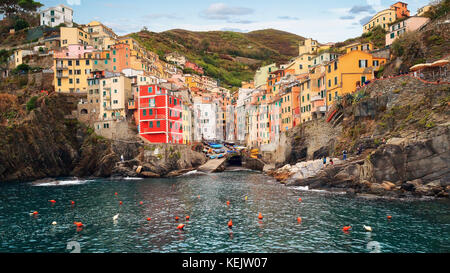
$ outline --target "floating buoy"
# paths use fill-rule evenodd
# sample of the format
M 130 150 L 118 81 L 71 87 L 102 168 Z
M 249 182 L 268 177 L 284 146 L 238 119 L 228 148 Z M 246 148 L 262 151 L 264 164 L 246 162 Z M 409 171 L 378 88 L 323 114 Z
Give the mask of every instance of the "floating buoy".
M 124 203 L 121 201 L 120 200 L 119 205 L 122 205 Z
M 175 221 L 179 221 L 179 217 L 177 215 L 175 218 Z
M 116 191 L 115 193 L 116 197 L 118 194 Z
M 258 219 L 260 220 L 264 219 L 263 218 L 262 214 L 260 213 L 259 212 Z
M 150 216 L 148 219 L 147 217 L 147 221 L 151 221 L 151 220 Z
M 179 224 L 181 225 L 178 225 L 177 229 L 182 230 L 184 229 L 185 225 L 183 224 Z
M 143 205 L 143 203 L 144 202 L 140 201 L 140 205 Z
M 297 220 L 298 223 L 301 223 L 302 219 L 301 217 L 298 217 Z
M 55 203 L 57 202 L 54 200 L 49 200 L 49 202 L 54 204 Z
M 200 195 L 198 195 L 198 199 L 200 199 Z
M 74 205 L 76 203 L 73 201 L 71 201 L 71 205 Z
M 54 221 L 53 220 L 52 225 L 57 225 L 57 223 L 58 222 Z
M 387 219 L 390 220 L 392 219 L 392 216 L 387 216 Z
M 74 226 L 75 224 L 78 228 L 83 227 L 83 226 L 82 222 L 74 222 Z
M 230 218 L 230 221 L 228 223 L 228 228 L 230 228 L 230 230 L 233 226 L 232 220 Z
M 363 225 L 364 229 L 369 232 L 372 232 L 372 227 Z
M 118 214 L 113 217 L 113 221 L 117 221 L 119 217 L 119 214 Z
M 38 212 L 37 211 L 33 211 L 35 212 L 31 213 L 31 215 L 38 215 Z
M 351 230 L 351 226 L 345 226 L 345 228 L 344 226 L 342 230 L 345 232 L 349 232 L 347 231 Z
M 226 202 L 227 206 L 230 206 L 230 201 L 228 201 Z
M 302 202 L 302 198 L 299 198 L 298 201 L 301 202 Z
M 248 199 L 248 196 L 245 196 L 245 201 L 249 200 Z
M 186 220 L 189 221 L 190 220 L 190 216 L 186 216 Z

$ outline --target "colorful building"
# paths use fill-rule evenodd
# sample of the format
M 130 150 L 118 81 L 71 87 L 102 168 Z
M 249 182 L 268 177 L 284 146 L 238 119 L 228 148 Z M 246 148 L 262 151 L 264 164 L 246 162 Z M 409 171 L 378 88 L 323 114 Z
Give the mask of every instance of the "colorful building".
M 409 17 L 410 13 L 407 8 L 408 4 L 402 2 L 398 2 L 392 5 L 391 5 L 389 9 L 382 10 L 372 17 L 369 22 L 363 25 L 363 32 L 366 33 L 370 31 L 376 27 L 376 26 L 380 26 L 387 31 L 389 30 L 389 25 L 397 20 L 402 18 Z
M 389 31 L 386 35 L 386 46 L 388 46 L 392 44 L 397 38 L 401 36 L 405 33 L 408 32 L 412 32 L 418 30 L 430 21 L 430 18 L 424 17 L 413 16 L 397 22 L 389 27 Z
M 182 117 L 183 105 L 182 100 L 171 91 L 156 85 L 150 85 L 146 86 L 140 86 L 138 101 L 139 99 L 139 132 L 140 136 L 152 143 L 162 143 L 183 144 L 183 126 Z
M 79 28 L 75 27 L 61 27 L 60 30 L 60 41 L 61 47 L 66 47 L 70 45 L 76 45 L 80 44 L 81 45 L 88 45 L 90 44 L 91 38 L 90 34 Z
M 118 36 L 114 31 L 101 23 L 97 21 L 93 21 L 83 27 L 83 30 L 91 36 L 91 40 L 89 44 L 93 46 L 95 49 L 104 50 L 108 49 L 117 42 Z

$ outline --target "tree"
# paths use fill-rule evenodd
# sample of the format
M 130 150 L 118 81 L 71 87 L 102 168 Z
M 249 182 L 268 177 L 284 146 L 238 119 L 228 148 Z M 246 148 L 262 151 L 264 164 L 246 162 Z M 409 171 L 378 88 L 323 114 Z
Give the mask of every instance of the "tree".
M 44 5 L 39 2 L 31 0 L 0 0 L 0 15 L 4 15 L 8 17 L 14 14 L 21 13 L 25 13 L 34 12 L 39 8 L 43 6 Z
M 16 31 L 18 31 L 29 27 L 29 23 L 26 21 L 20 18 L 18 19 L 17 19 L 14 25 L 15 32 Z

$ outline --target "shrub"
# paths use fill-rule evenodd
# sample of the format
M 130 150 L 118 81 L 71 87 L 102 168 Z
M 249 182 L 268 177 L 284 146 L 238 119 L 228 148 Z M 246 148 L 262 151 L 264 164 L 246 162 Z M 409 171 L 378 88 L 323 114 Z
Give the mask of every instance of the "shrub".
M 36 107 L 38 96 L 34 96 L 27 102 L 26 107 L 27 111 L 29 111 L 29 112 L 35 109 L 36 109 L 37 105 Z
M 29 23 L 26 21 L 22 19 L 17 19 L 14 25 L 14 27 L 15 31 L 19 31 L 21 30 L 29 27 Z

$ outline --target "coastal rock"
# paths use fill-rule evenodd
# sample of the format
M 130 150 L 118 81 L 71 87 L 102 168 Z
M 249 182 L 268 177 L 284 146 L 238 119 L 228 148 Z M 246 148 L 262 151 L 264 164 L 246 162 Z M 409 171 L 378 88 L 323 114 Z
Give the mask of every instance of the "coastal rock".
M 143 171 L 140 175 L 146 178 L 159 178 L 162 176 L 160 175 L 152 172 L 146 171 L 144 173 Z
M 381 186 L 387 191 L 393 190 L 396 186 L 394 183 L 387 181 L 383 181 L 385 182 L 381 183 Z
M 379 195 L 383 194 L 385 191 L 385 187 L 382 187 L 384 186 L 378 183 L 373 183 L 370 187 L 370 193 L 374 194 Z

